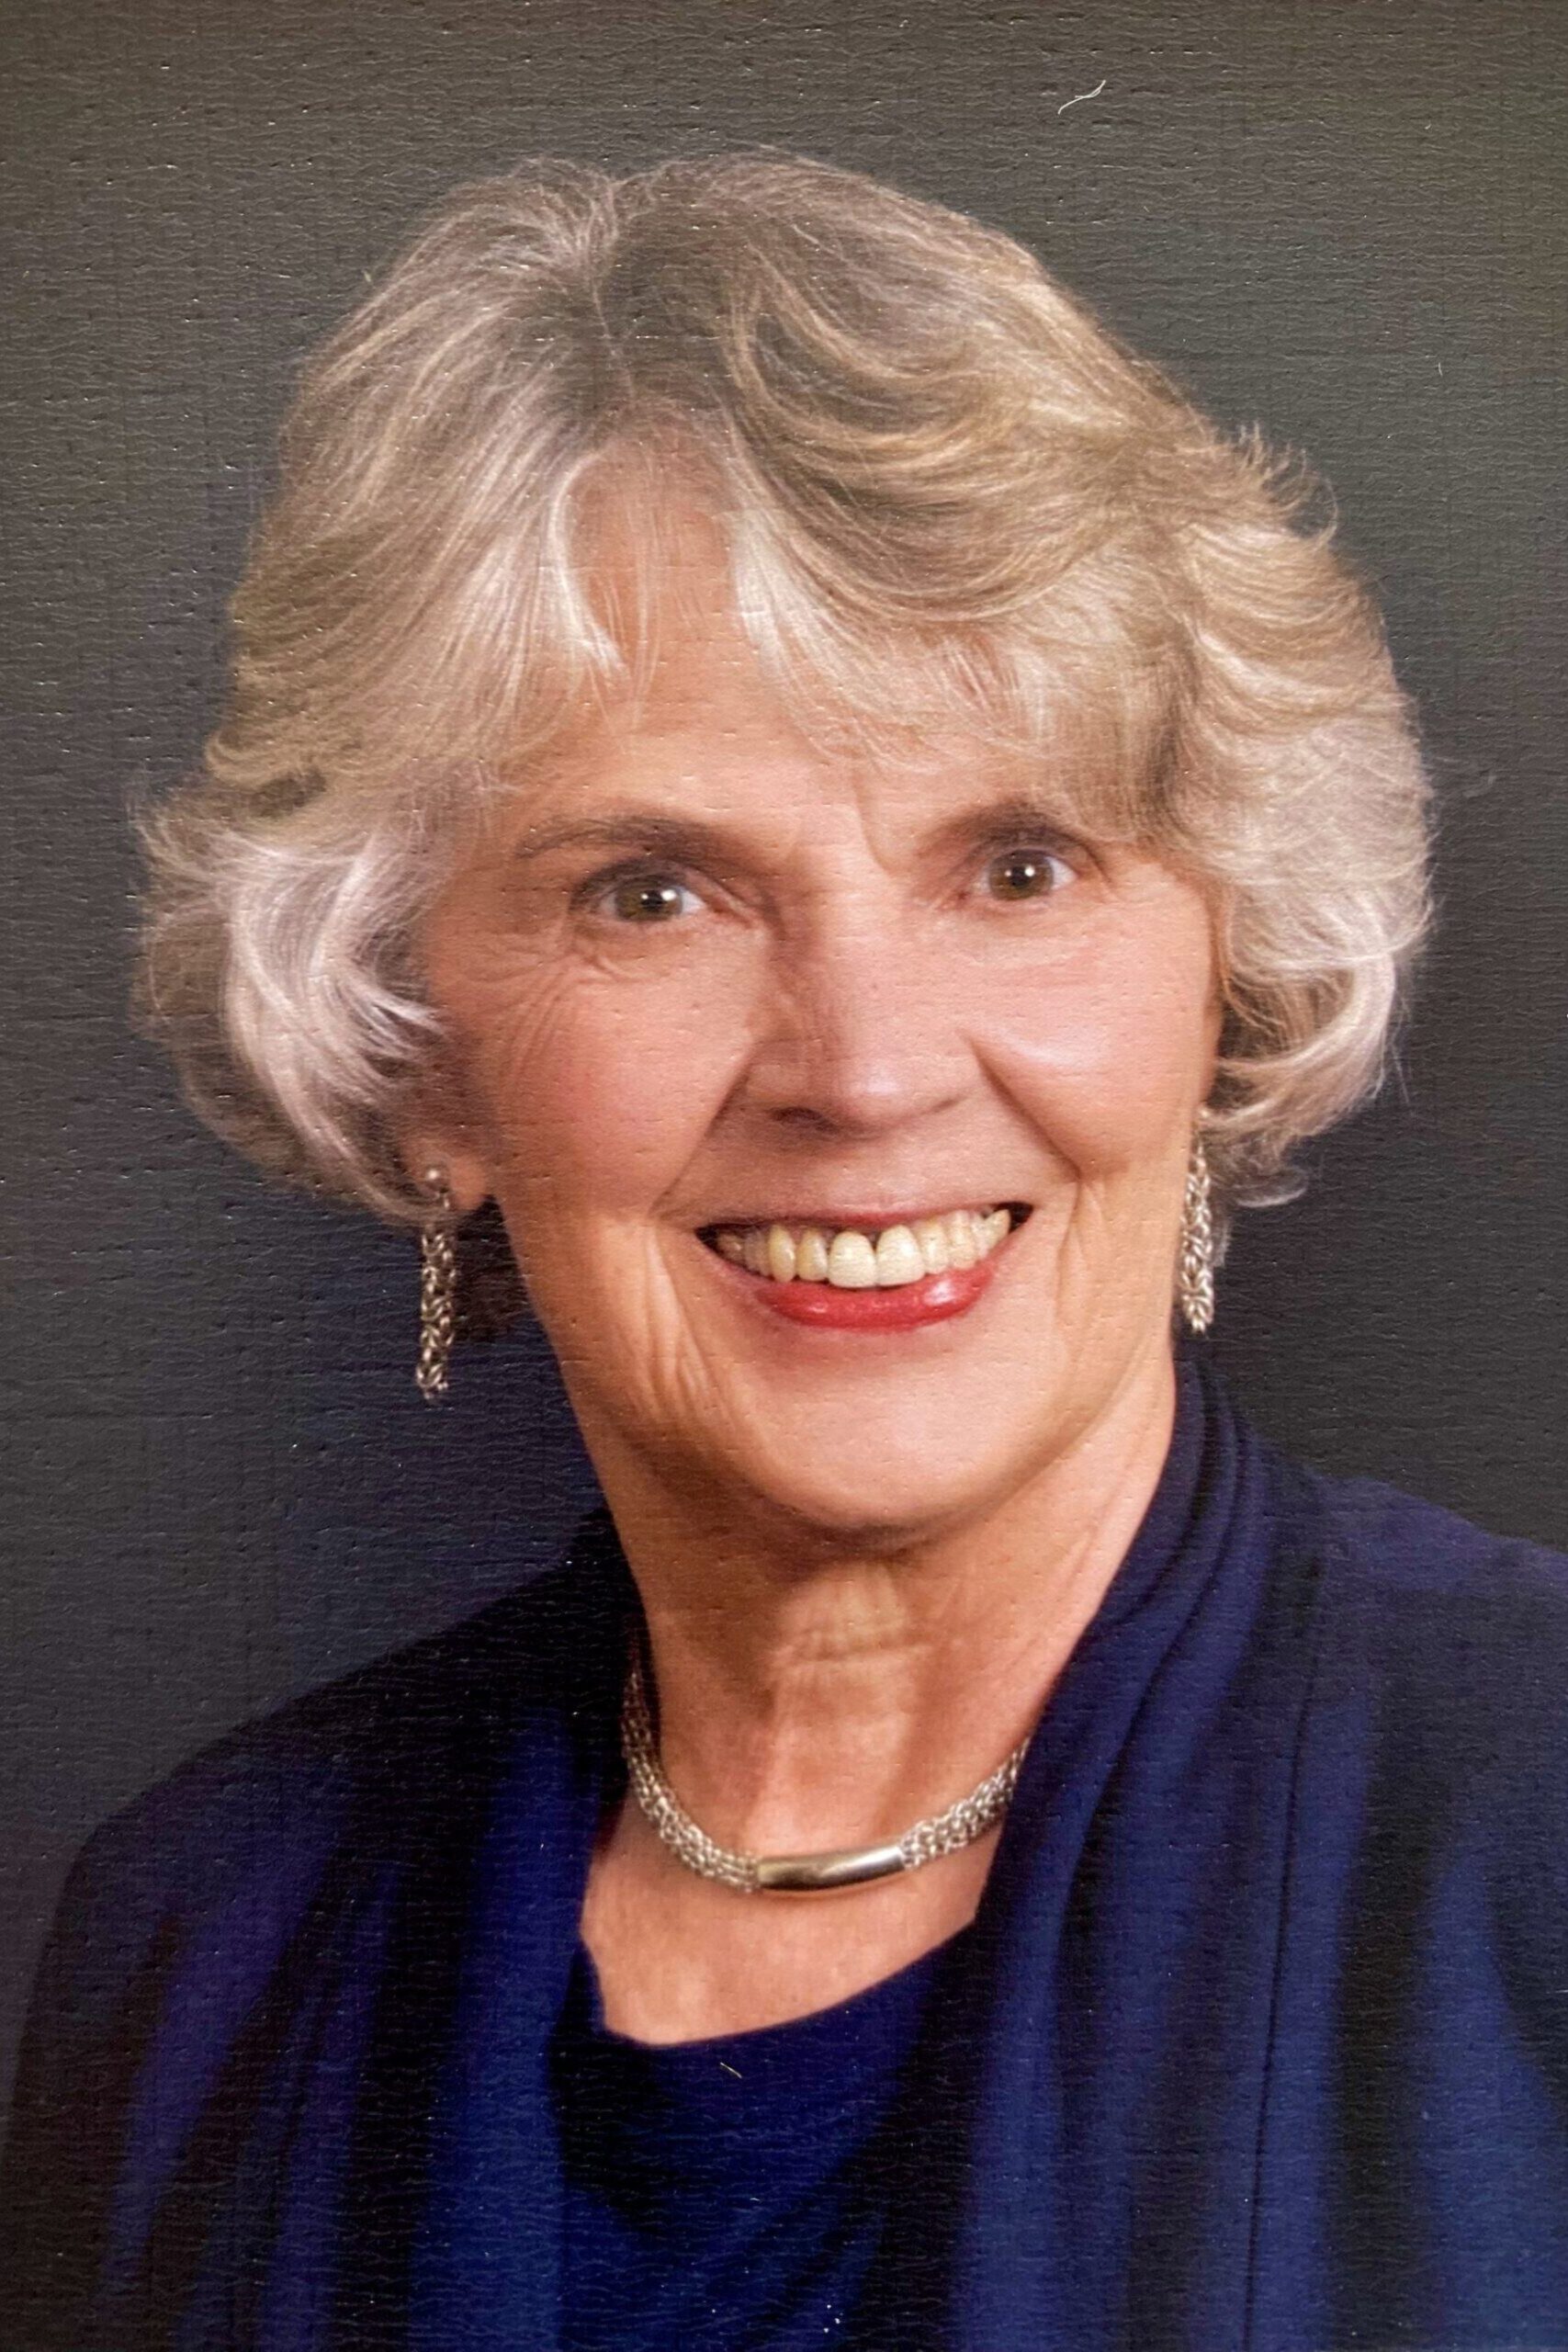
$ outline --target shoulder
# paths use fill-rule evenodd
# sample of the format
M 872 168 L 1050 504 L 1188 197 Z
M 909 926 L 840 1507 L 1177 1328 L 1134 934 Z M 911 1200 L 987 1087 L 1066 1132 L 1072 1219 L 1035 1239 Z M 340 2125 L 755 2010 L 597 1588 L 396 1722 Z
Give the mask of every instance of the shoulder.
M 1318 1529 L 1313 1549 L 1319 1583 L 1314 1747 L 1321 1773 L 1312 1802 L 1343 1804 L 1363 1821 L 1389 1872 L 1418 1871 L 1458 1902 L 1460 1889 L 1517 1954 L 1538 1945 L 1540 1982 L 1568 1963 L 1568 1556 L 1527 1541 L 1495 1535 L 1446 1510 L 1379 1482 L 1294 1472 L 1298 1489 Z
M 603 1737 L 588 1692 L 618 1680 L 616 1549 L 580 1539 L 564 1563 L 457 1627 L 385 1657 L 227 1736 L 114 1816 L 87 1843 L 70 1875 L 34 1984 L 0 2176 L 0 2309 L 53 2313 L 41 2342 L 100 2340 L 78 2309 L 98 2275 L 105 2229 L 151 2222 L 199 2117 L 224 2113 L 235 2132 L 264 2129 L 269 2101 L 293 2099 L 296 2064 L 329 2013 L 353 2022 L 389 1980 L 410 1917 L 443 1951 L 461 1921 L 471 1846 L 502 1770 L 536 1771 L 580 1740 Z
M 1568 1556 L 1531 1542 L 1493 1534 L 1452 1512 L 1374 1479 L 1337 1479 L 1292 1466 L 1297 1488 L 1314 1521 L 1327 1630 L 1359 1657 L 1365 1671 L 1416 1687 L 1430 1680 L 1450 1704 L 1502 1699 L 1513 1712 L 1534 1692 L 1558 1704 L 1568 1668 Z
M 386 1656 L 228 1734 L 110 1817 L 85 1843 L 69 1877 L 57 1917 L 54 1947 L 74 1952 L 84 1994 L 100 1977 L 106 1996 L 178 1920 L 262 1909 L 283 1926 L 302 1915 L 330 1873 L 349 1866 L 363 1876 L 439 1839 L 490 1784 L 498 1753 L 533 1718 L 567 1719 L 597 1652 L 614 1651 L 615 1594 L 597 1580 L 590 1534 L 558 1566 L 458 1625 Z

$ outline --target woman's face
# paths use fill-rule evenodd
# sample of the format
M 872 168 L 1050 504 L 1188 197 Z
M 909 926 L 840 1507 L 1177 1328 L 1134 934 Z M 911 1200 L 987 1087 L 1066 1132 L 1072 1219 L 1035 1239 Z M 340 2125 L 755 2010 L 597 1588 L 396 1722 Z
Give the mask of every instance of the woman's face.
M 767 684 L 729 612 L 720 566 L 694 537 L 677 619 L 669 624 L 649 692 L 594 717 L 546 760 L 435 908 L 422 940 L 428 982 L 453 1044 L 454 1108 L 411 1138 L 411 1151 L 443 1161 L 464 1210 L 493 1194 L 601 1472 L 631 1456 L 656 1476 L 835 1532 L 932 1532 L 998 1506 L 1077 1439 L 1168 1347 L 1174 1261 L 1191 1129 L 1212 1079 L 1218 1020 L 1211 923 L 1200 892 L 1150 855 L 1075 841 L 1053 822 L 1050 766 L 959 737 L 927 741 L 918 763 L 829 754 L 801 735 Z

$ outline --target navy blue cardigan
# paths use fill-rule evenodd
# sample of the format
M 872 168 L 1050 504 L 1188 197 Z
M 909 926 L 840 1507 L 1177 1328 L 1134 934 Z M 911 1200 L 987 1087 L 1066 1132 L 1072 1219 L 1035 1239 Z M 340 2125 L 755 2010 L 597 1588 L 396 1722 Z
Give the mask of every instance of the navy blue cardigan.
M 1378 1485 L 1327 1481 L 1284 1463 L 1240 1420 L 1200 1354 L 1184 1355 L 1177 1436 L 1154 1508 L 1043 1717 L 982 1902 L 964 1979 L 930 2023 L 911 2076 L 895 2225 L 864 2344 L 915 2352 L 1345 2352 L 1345 2347 L 1568 2348 L 1568 1561 L 1474 1529 Z M 297 1704 L 204 1755 L 98 1833 L 72 1877 L 37 1989 L 0 2199 L 0 2346 L 23 2352 L 547 2352 L 558 2340 L 559 2181 L 547 2053 L 570 1969 L 591 1841 L 617 1781 L 615 1710 L 634 1595 L 611 1528 L 596 1519 L 560 1567 L 471 1622 Z

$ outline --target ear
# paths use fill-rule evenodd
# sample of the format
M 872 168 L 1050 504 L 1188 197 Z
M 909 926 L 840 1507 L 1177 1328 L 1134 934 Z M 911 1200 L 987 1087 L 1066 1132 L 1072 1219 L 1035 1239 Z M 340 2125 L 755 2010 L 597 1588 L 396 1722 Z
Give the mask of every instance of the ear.
M 457 1216 L 466 1218 L 494 1193 L 489 1160 L 474 1122 L 444 1094 L 432 1093 L 410 1104 L 397 1129 L 398 1151 L 411 1181 L 423 1192 L 437 1171 L 446 1185 Z
M 472 1155 L 457 1151 L 439 1139 L 423 1135 L 408 1139 L 400 1148 L 402 1159 L 412 1182 L 422 1192 L 431 1191 L 437 1177 L 446 1183 L 457 1217 L 467 1218 L 491 1196 L 492 1190 L 482 1164 Z

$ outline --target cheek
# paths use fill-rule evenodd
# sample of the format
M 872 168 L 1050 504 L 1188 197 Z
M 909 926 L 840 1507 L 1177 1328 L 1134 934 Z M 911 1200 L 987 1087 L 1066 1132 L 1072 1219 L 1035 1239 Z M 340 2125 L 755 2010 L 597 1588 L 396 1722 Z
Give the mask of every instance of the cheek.
M 1111 1178 L 1185 1152 L 1193 1120 L 1211 1086 L 1219 1031 L 1204 935 L 1196 952 L 1096 954 L 1029 973 L 1014 972 L 989 1004 L 988 1057 L 998 1079 L 1055 1153 L 1084 1178 Z
M 710 991 L 689 981 L 626 983 L 591 969 L 546 966 L 503 973 L 480 995 L 470 992 L 460 1014 L 472 1095 L 484 1128 L 498 1194 L 528 1222 L 637 1210 L 655 1203 L 680 1175 L 708 1131 L 735 1077 L 744 1050 Z

